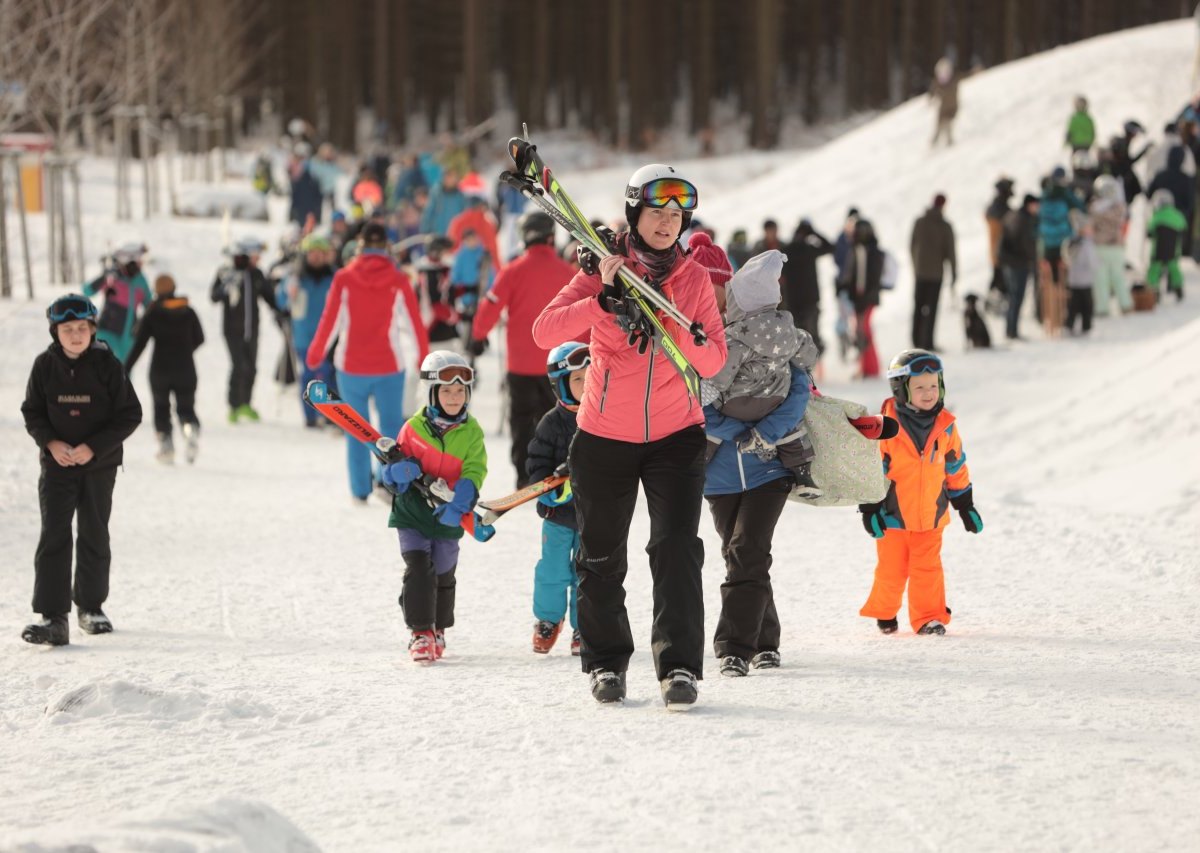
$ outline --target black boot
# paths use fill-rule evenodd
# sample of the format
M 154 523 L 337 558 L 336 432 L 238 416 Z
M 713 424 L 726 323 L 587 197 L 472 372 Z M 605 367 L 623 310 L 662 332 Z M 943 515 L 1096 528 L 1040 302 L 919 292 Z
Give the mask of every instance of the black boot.
M 881 633 L 886 634 L 892 634 L 897 632 L 898 628 L 898 620 L 895 618 L 885 620 L 877 619 L 877 626 Z
M 111 633 L 113 629 L 112 623 L 99 607 L 88 609 L 80 607 L 77 613 L 77 620 L 80 629 L 86 633 L 94 635 Z
M 599 702 L 605 704 L 613 703 L 622 701 L 626 695 L 626 673 L 603 669 L 597 669 L 590 672 L 591 690 L 593 697 Z
M 61 614 L 53 615 L 43 614 L 43 618 L 39 621 L 26 626 L 22 633 L 22 639 L 27 643 L 60 646 L 69 644 L 69 627 L 67 614 Z
M 790 469 L 793 476 L 796 482 L 796 494 L 806 497 L 820 497 L 824 492 L 817 486 L 812 478 L 811 471 L 811 463 L 805 463 Z
M 676 669 L 669 672 L 666 678 L 662 679 L 660 685 L 662 696 L 668 710 L 688 710 L 693 706 L 698 697 L 697 678 L 692 672 L 684 669 Z

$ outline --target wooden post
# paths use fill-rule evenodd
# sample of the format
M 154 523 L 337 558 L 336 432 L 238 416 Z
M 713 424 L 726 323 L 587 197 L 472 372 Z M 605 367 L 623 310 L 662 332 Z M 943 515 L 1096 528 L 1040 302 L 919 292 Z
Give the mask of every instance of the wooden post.
M 7 193 L 6 188 L 4 162 L 8 159 L 6 155 L 0 163 L 0 298 L 10 299 L 12 295 L 7 233 Z
M 27 284 L 28 297 L 31 301 L 34 297 L 26 213 L 26 205 L 24 191 L 20 173 L 19 156 L 15 152 L 8 157 L 13 166 L 16 190 L 16 202 L 18 214 L 18 219 L 21 235 L 25 276 Z M 0 163 L 0 169 L 4 165 Z
M 79 163 L 78 159 L 73 159 L 69 166 L 72 183 L 74 203 L 74 216 L 76 260 L 77 265 L 76 278 L 82 280 L 85 268 L 82 226 L 82 217 L 80 191 L 81 182 L 79 168 Z

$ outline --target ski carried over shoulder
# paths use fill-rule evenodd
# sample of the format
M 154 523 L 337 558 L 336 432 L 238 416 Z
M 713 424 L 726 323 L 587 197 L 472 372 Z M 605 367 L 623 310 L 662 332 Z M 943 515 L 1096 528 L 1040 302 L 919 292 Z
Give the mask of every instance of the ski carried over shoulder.
M 547 493 L 557 488 L 568 480 L 567 475 L 553 474 L 541 480 L 532 483 L 505 496 L 489 500 L 478 501 L 478 506 L 485 510 L 482 518 L 483 524 L 491 524 L 502 515 L 519 506 L 534 500 Z
M 321 380 L 311 380 L 305 390 L 304 399 L 330 421 L 370 448 L 375 456 L 385 464 L 398 461 L 404 457 L 393 439 L 382 435 L 351 406 L 342 400 Z M 427 475 L 413 482 L 412 487 L 416 489 L 431 507 L 449 502 L 454 494 L 443 480 L 430 480 Z M 486 542 L 495 534 L 495 529 L 476 512 L 463 515 L 460 525 L 478 541 Z
M 574 203 L 538 154 L 535 146 L 526 139 L 515 137 L 510 140 L 508 148 L 517 170 L 502 172 L 500 179 L 520 192 L 545 212 L 600 259 L 612 254 L 611 249 Z M 622 267 L 618 272 L 626 297 L 637 317 L 636 323 L 646 325 L 645 330 L 682 377 L 688 390 L 696 399 L 700 400 L 700 377 L 666 327 L 664 319 L 672 320 L 700 346 L 708 339 L 701 324 L 684 316 L 672 302 L 626 267 Z M 631 331 L 631 341 L 639 329 Z

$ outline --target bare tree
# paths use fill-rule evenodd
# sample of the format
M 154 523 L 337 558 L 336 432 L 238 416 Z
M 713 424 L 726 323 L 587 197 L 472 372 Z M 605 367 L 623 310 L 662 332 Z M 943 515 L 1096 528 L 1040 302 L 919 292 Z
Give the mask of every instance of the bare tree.
M 31 88 L 36 91 L 41 84 L 49 64 L 46 55 L 37 48 L 42 32 L 48 24 L 36 14 L 38 3 L 34 0 L 0 0 L 0 88 L 0 132 L 10 131 L 19 124 L 27 108 Z

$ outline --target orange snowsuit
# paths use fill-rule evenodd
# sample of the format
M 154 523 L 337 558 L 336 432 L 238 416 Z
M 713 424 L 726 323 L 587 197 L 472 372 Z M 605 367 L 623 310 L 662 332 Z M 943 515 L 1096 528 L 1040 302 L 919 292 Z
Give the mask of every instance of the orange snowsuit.
M 951 614 L 946 607 L 943 569 L 940 556 L 942 533 L 950 518 L 950 499 L 967 492 L 972 486 L 954 416 L 944 409 L 937 416 L 923 448 L 919 453 L 908 431 L 902 428 L 896 436 L 879 442 L 885 475 L 891 483 L 884 501 L 886 528 L 883 538 L 876 540 L 878 560 L 871 594 L 860 611 L 861 616 L 885 620 L 894 618 L 899 610 L 906 584 L 908 588 L 908 616 L 914 632 L 932 619 L 949 624 Z M 883 414 L 896 418 L 896 400 L 888 398 L 882 409 Z

